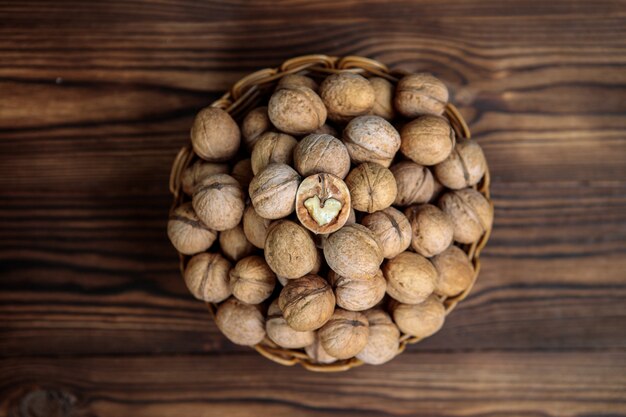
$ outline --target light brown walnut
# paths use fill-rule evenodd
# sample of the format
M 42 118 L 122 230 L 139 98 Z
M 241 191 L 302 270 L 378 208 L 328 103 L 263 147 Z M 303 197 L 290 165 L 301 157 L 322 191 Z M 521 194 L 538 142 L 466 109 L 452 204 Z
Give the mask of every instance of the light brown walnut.
M 430 261 L 422 256 L 412 252 L 407 251 L 390 260 L 386 261 L 382 268 L 383 273 L 387 281 L 387 293 L 394 299 L 400 302 L 408 304 L 417 304 L 423 301 L 434 292 L 437 279 L 437 271 Z
M 278 304 L 288 325 L 293 329 L 299 331 L 308 331 L 315 330 L 323 326 L 331 317 L 335 308 L 335 298 L 331 287 L 324 279 L 316 275 L 311 274 L 298 279 L 289 280 L 282 290 L 278 299 Z
M 349 311 L 337 308 L 330 319 L 318 332 L 321 344 L 325 351 L 329 353 L 330 355 L 339 359 L 348 359 L 353 357 L 363 350 L 366 346 L 369 334 L 369 324 L 366 316 L 358 312 Z
M 442 252 L 450 246 L 453 240 L 454 232 L 454 223 L 450 216 L 435 206 L 428 204 L 411 206 L 405 210 L 405 214 L 410 223 L 412 231 L 412 237 L 411 246 L 414 251 L 424 256 L 429 258 Z
M 373 108 L 375 101 L 375 92 L 368 80 L 360 75 L 347 72 L 337 73 L 327 77 L 320 86 L 320 95 L 328 111 L 328 116 L 332 121 L 345 122 L 353 117 L 366 114 Z
M 402 333 L 419 338 L 426 338 L 437 332 L 443 326 L 445 319 L 445 309 L 442 303 L 433 295 L 432 295 L 422 302 L 417 304 L 406 304 L 395 302 L 391 302 L 391 306 L 392 315 L 396 324 Z
M 255 176 L 251 182 L 249 188 L 249 194 L 255 210 L 262 217 L 268 219 L 279 219 L 287 216 L 293 212 L 295 208 L 295 202 L 297 190 L 299 186 L 301 178 L 295 170 L 286 164 L 270 164 Z
M 327 237 L 324 242 L 323 248 L 324 256 L 329 267 L 339 275 L 355 279 L 365 279 L 373 277 L 378 271 L 383 259 L 383 253 L 382 248 L 374 233 L 363 225 L 355 224 L 347 225 Z
M 269 117 L 274 126 L 286 133 L 293 135 L 301 135 L 310 133 L 318 129 L 325 123 L 327 115 L 327 111 L 321 99 L 314 91 L 309 88 L 300 86 L 290 86 L 276 90 L 269 100 L 268 111 Z
M 184 170 L 181 176 L 181 184 L 184 193 L 192 196 L 195 185 L 203 178 L 210 175 L 220 173 L 227 174 L 229 171 L 228 165 L 220 163 L 212 163 L 201 160 L 198 160 Z
M 233 295 L 240 301 L 250 304 L 258 304 L 266 300 L 272 293 L 276 284 L 276 276 L 261 256 L 252 255 L 244 258 L 238 261 L 234 268 L 229 272 L 229 284 Z
M 346 177 L 350 169 L 350 157 L 347 149 L 343 143 L 338 139 L 328 134 L 319 134 L 313 133 L 302 139 L 295 147 L 293 157 L 295 169 L 303 176 L 307 176 L 320 173 L 325 173 L 332 174 L 342 179 Z
M 438 278 L 435 293 L 445 296 L 450 297 L 457 295 L 468 288 L 472 283 L 474 276 L 474 269 L 468 257 L 465 252 L 452 244 L 448 249 L 432 258 L 431 261 L 438 272 Z
M 393 120 L 395 117 L 394 100 L 395 88 L 393 84 L 387 80 L 381 77 L 373 77 L 368 79 L 375 93 L 375 102 L 371 112 L 373 114 L 384 118 L 387 120 Z
M 361 224 L 371 230 L 375 235 L 382 247 L 383 251 L 383 256 L 388 259 L 394 258 L 394 257 L 408 249 L 411 243 L 412 235 L 412 231 L 410 223 L 404 214 L 398 210 L 392 207 L 366 215 L 361 221 Z
M 217 238 L 217 232 L 207 227 L 196 215 L 190 202 L 183 204 L 174 210 L 170 215 L 167 229 L 168 237 L 175 248 L 180 252 L 187 255 L 191 255 L 205 251 L 212 246 Z
M 241 130 L 246 148 L 250 152 L 252 151 L 259 137 L 264 133 L 271 130 L 273 127 L 269 118 L 267 105 L 266 106 L 258 107 L 252 110 L 247 114 L 242 123 Z
M 450 154 L 455 145 L 455 131 L 444 117 L 428 115 L 417 118 L 405 125 L 401 130 L 401 145 L 400 149 L 403 155 L 420 165 L 430 166 L 435 165 L 445 160 Z
M 230 260 L 235 262 L 253 253 L 255 249 L 254 245 L 251 244 L 246 237 L 241 224 L 233 228 L 220 232 L 219 237 L 219 245 L 224 255 Z
M 255 145 L 251 155 L 251 162 L 252 172 L 256 175 L 262 170 L 270 164 L 277 163 L 291 165 L 293 160 L 293 153 L 294 149 L 298 143 L 294 137 L 283 133 L 270 132 L 266 132 L 259 137 Z
M 350 192 L 352 203 L 352 207 L 356 210 L 371 213 L 388 208 L 394 201 L 397 194 L 397 187 L 395 179 L 390 170 L 376 163 L 367 162 L 358 166 L 351 171 L 346 178 L 345 182 Z
M 215 322 L 220 330 L 232 343 L 245 346 L 253 346 L 261 342 L 265 337 L 265 319 L 259 306 L 247 304 L 232 297 L 219 305 L 216 313 Z
M 454 233 L 454 240 L 460 243 L 470 244 L 478 240 L 485 232 L 491 228 L 493 220 L 493 208 L 489 201 L 481 194 L 477 191 L 470 188 L 461 190 L 451 191 L 443 195 L 439 201 L 439 207 L 450 216 L 453 225 Z
M 243 220 L 243 230 L 248 241 L 258 248 L 263 249 L 265 246 L 265 242 L 268 230 L 271 220 L 263 218 L 257 213 L 252 205 L 248 205 L 244 211 Z
M 291 328 L 286 321 L 278 304 L 278 299 L 275 299 L 269 306 L 266 322 L 266 331 L 269 338 L 275 343 L 283 348 L 294 349 L 304 348 L 315 342 L 315 331 L 298 331 Z
M 405 75 L 397 84 L 395 98 L 395 107 L 403 116 L 413 118 L 417 116 L 428 114 L 437 115 L 441 115 L 444 111 L 449 98 L 448 90 L 444 83 L 430 74 L 424 73 Z
M 385 167 L 389 167 L 398 150 L 400 149 L 401 141 L 400 135 L 396 129 L 390 123 L 380 116 L 370 115 L 356 117 L 349 122 L 343 132 L 343 140 L 353 163 L 357 164 L 365 162 L 373 162 L 381 165 Z
M 390 170 L 394 176 L 397 186 L 397 195 L 394 204 L 403 207 L 415 204 L 428 202 L 431 198 L 434 192 L 435 182 L 432 173 L 428 168 L 410 161 L 403 161 L 391 166 Z
M 205 302 L 218 303 L 228 298 L 231 294 L 229 283 L 229 272 L 232 264 L 219 254 L 207 253 L 202 253 L 194 256 L 188 262 L 183 275 L 186 284 L 189 290 L 194 297 Z
M 222 231 L 230 229 L 238 225 L 241 220 L 245 206 L 244 201 L 244 196 L 241 186 L 237 180 L 230 176 L 225 174 L 213 174 L 202 179 L 196 186 L 193 194 L 192 201 L 193 208 L 200 219 L 210 228 L 218 231 Z
M 365 363 L 373 365 L 379 365 L 387 362 L 393 359 L 398 353 L 400 338 L 400 332 L 397 326 L 393 322 L 390 316 L 381 309 L 377 308 L 368 310 L 364 312 L 369 324 L 369 335 L 367 343 L 364 349 L 355 356 Z
M 312 271 L 316 264 L 318 255 L 316 246 L 308 231 L 293 221 L 285 220 L 281 220 L 271 224 L 266 238 L 264 255 L 267 262 L 271 269 L 279 276 L 290 279 L 296 279 L 304 276 Z
M 485 173 L 487 164 L 482 148 L 474 140 L 464 139 L 459 139 L 450 155 L 444 161 L 434 166 L 434 172 L 441 184 L 451 189 L 460 189 L 472 186 L 476 184 L 481 180 Z
M 215 162 L 226 161 L 234 157 L 238 150 L 240 145 L 240 131 L 237 124 L 228 113 L 223 110 L 216 107 L 207 107 L 199 112 L 195 118 L 191 130 L 191 141 L 194 152 L 203 159 L 210 162 Z
M 340 307 L 350 311 L 362 311 L 373 307 L 383 299 L 386 291 L 386 281 L 380 269 L 373 277 L 364 279 L 360 278 L 356 279 L 340 276 L 331 270 L 328 275 L 329 282 L 333 287 L 337 304 Z

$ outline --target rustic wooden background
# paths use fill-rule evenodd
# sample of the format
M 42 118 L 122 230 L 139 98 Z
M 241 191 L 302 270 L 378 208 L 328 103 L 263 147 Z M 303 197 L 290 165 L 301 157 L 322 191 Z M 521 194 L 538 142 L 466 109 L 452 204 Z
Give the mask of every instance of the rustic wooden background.
M 626 416 L 626 4 L 622 1 L 529 0 L 305 1 L 45 1 L 1 0 L 0 15 L 0 416 L 387 416 Z M 495 231 L 484 255 L 484 269 L 472 296 L 454 312 L 442 331 L 385 366 L 361 368 L 337 375 L 316 374 L 272 364 L 249 349 L 234 347 L 217 332 L 202 304 L 192 299 L 179 276 L 176 255 L 164 234 L 170 198 L 167 188 L 170 163 L 187 138 L 192 116 L 247 72 L 281 63 L 287 57 L 313 53 L 368 55 L 395 67 L 433 72 L 445 80 L 490 160 L 496 213 Z

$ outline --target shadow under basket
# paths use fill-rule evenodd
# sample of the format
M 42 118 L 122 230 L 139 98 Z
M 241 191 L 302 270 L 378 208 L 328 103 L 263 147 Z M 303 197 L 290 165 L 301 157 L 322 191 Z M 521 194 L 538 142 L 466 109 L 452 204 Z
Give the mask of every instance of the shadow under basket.
M 250 74 L 240 80 L 225 94 L 211 105 L 225 110 L 238 122 L 252 109 L 258 106 L 264 98 L 268 98 L 279 79 L 289 74 L 304 73 L 314 78 L 324 77 L 330 74 L 342 72 L 350 72 L 366 76 L 378 76 L 386 79 L 395 85 L 405 72 L 391 70 L 378 61 L 358 56 L 336 57 L 321 55 L 308 55 L 287 60 L 280 67 L 263 69 Z M 254 347 L 261 355 L 277 363 L 288 366 L 299 364 L 310 371 L 327 372 L 344 371 L 363 364 L 359 359 L 353 358 L 328 364 L 321 364 L 312 361 L 303 350 L 282 348 L 274 343 L 267 337 Z M 174 197 L 172 210 L 189 199 L 182 191 L 181 175 L 186 168 L 197 159 L 190 145 L 182 148 L 174 161 L 171 172 L 169 187 Z M 474 274 L 471 285 L 461 293 L 453 297 L 440 297 L 448 315 L 457 304 L 468 296 L 480 271 L 480 253 L 488 241 L 491 228 L 474 244 L 460 246 L 468 256 L 474 268 Z M 469 128 L 461 115 L 454 105 L 449 103 L 445 110 L 444 116 L 448 119 L 455 131 L 457 137 L 471 138 Z M 474 188 L 482 194 L 492 204 L 489 191 L 490 176 L 488 166 L 484 176 Z M 402 334 L 397 354 L 402 353 L 408 344 L 416 343 L 423 339 Z M 191 257 L 179 253 L 181 274 Z M 217 305 L 206 304 L 214 318 Z

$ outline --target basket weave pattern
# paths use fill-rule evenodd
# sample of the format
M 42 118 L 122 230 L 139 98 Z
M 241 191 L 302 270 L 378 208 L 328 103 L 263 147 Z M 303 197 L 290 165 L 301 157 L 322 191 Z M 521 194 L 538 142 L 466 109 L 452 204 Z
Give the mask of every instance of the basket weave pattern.
M 250 110 L 259 105 L 262 100 L 270 94 L 279 79 L 289 74 L 304 72 L 313 77 L 324 77 L 330 74 L 347 71 L 368 76 L 380 76 L 395 84 L 405 73 L 391 70 L 381 63 L 371 59 L 355 56 L 349 56 L 341 58 L 322 55 L 309 55 L 286 60 L 280 67 L 263 69 L 248 75 L 237 82 L 233 88 L 210 106 L 222 108 L 238 121 Z M 288 366 L 299 364 L 311 371 L 331 372 L 342 371 L 364 364 L 358 359 L 354 358 L 329 364 L 319 364 L 314 362 L 301 350 L 288 349 L 278 346 L 266 337 L 263 341 L 254 347 L 260 354 L 273 361 Z M 186 197 L 182 191 L 181 174 L 197 158 L 189 145 L 181 149 L 172 166 L 169 187 L 174 197 L 172 210 L 184 202 Z M 461 246 L 471 260 L 475 270 L 471 285 L 466 290 L 454 297 L 442 298 L 447 315 L 455 308 L 457 304 L 468 296 L 480 271 L 480 253 L 488 241 L 491 230 L 489 229 L 476 243 Z M 446 108 L 445 115 L 455 130 L 457 137 L 471 138 L 468 126 L 454 105 L 449 103 Z M 491 202 L 489 189 L 490 183 L 489 169 L 487 167 L 484 177 L 475 188 Z M 419 342 L 422 339 L 402 334 L 397 354 L 402 353 L 407 345 Z M 181 274 L 190 256 L 179 254 Z M 207 304 L 213 317 L 217 306 L 212 304 Z

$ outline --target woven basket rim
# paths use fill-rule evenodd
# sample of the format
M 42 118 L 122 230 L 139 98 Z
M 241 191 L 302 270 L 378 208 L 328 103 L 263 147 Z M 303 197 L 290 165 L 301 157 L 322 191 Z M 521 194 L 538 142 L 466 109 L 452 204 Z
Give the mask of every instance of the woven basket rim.
M 340 57 L 323 55 L 305 55 L 286 60 L 279 67 L 261 69 L 245 76 L 235 83 L 230 90 L 209 106 L 222 108 L 234 117 L 241 116 L 254 107 L 263 94 L 263 90 L 267 90 L 282 77 L 291 74 L 303 72 L 313 76 L 325 76 L 332 73 L 352 72 L 368 76 L 382 77 L 395 84 L 406 71 L 391 70 L 381 62 L 368 58 L 357 56 Z M 364 363 L 360 360 L 355 358 L 324 364 L 313 362 L 302 350 L 281 348 L 274 343 L 266 336 L 262 342 L 254 346 L 255 350 L 263 356 L 282 365 L 291 366 L 298 364 L 311 371 L 322 372 L 335 372 L 348 370 Z M 474 275 L 470 285 L 461 293 L 453 297 L 439 297 L 445 306 L 446 316 L 452 312 L 457 305 L 469 295 L 475 283 L 481 268 L 480 255 L 490 236 L 491 226 L 476 243 L 461 246 L 468 256 L 474 268 Z M 181 180 L 182 173 L 191 163 L 195 156 L 190 144 L 180 150 L 173 163 L 170 176 L 169 188 L 174 197 L 170 212 L 180 205 L 184 198 Z M 450 122 L 458 137 L 472 139 L 469 127 L 458 110 L 452 103 L 447 103 L 444 115 Z M 484 196 L 494 208 L 490 195 L 490 172 L 487 164 L 484 177 L 474 188 Z M 423 339 L 402 334 L 396 356 L 403 352 L 407 345 L 419 342 Z M 183 274 L 186 261 L 190 257 L 179 253 L 180 269 Z M 211 315 L 215 319 L 216 304 L 206 303 Z

